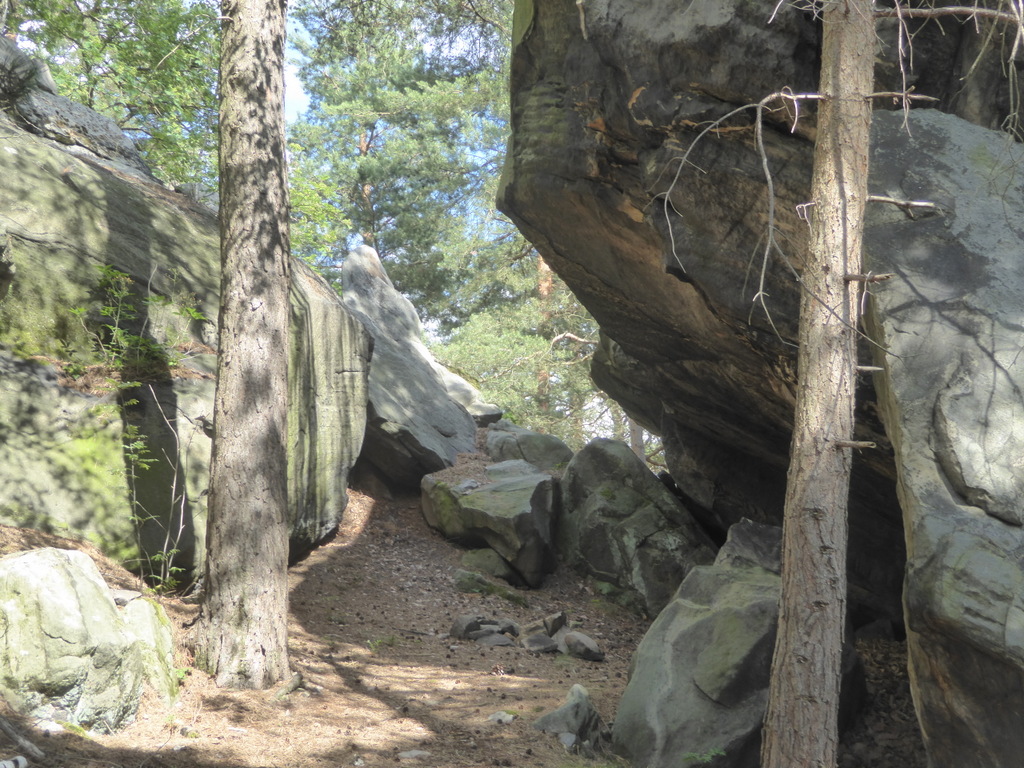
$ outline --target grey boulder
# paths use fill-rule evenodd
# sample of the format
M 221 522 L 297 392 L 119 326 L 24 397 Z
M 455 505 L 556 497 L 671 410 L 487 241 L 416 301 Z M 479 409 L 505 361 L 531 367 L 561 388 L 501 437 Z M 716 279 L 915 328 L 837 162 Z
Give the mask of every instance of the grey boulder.
M 605 657 L 604 653 L 593 639 L 586 634 L 576 631 L 571 631 L 564 634 L 562 640 L 569 655 L 586 660 L 593 661 L 603 661 Z
M 553 542 L 553 528 L 557 507 L 557 486 L 554 478 L 523 462 L 504 462 L 487 468 L 488 477 L 499 478 L 486 484 L 466 483 L 454 486 L 433 476 L 424 477 L 422 483 L 422 510 L 426 522 L 449 538 L 470 546 L 486 545 L 499 554 L 528 586 L 538 587 L 557 565 Z
M 716 768 L 757 768 L 778 613 L 780 578 L 776 572 L 780 532 L 772 527 L 746 522 L 734 526 L 714 565 L 694 568 L 682 583 L 676 595 L 650 627 L 635 654 L 630 678 L 612 728 L 613 751 L 646 768 L 683 768 L 706 764 Z M 844 675 L 845 720 L 863 698 L 863 674 L 853 651 L 848 650 Z M 703 756 L 719 751 L 707 764 Z
M 15 112 L 33 131 L 58 142 L 72 147 L 72 151 L 78 148 L 111 162 L 118 170 L 151 178 L 151 172 L 139 153 L 133 141 L 127 137 L 113 120 L 87 107 L 58 94 L 35 88 L 28 90 L 14 102 Z
M 324 279 L 302 262 L 293 261 L 291 292 L 291 334 L 289 376 L 289 446 L 290 558 L 294 561 L 331 535 L 341 520 L 348 501 L 347 493 L 349 474 L 361 452 L 366 424 L 371 338 L 360 322 L 347 310 L 337 293 Z
M 44 720 L 65 721 L 86 728 L 109 732 L 129 724 L 136 714 L 144 682 L 149 681 L 166 698 L 176 691 L 169 623 L 161 608 L 144 600 L 133 600 L 125 610 L 119 610 L 92 560 L 82 552 L 50 548 L 19 553 L 0 558 L 0 693 L 8 704 L 19 713 Z
M 435 367 L 443 382 L 448 395 L 456 402 L 462 405 L 470 413 L 478 427 L 485 427 L 500 420 L 503 414 L 503 410 L 495 404 L 484 401 L 480 392 L 462 377 L 449 370 L 435 360 Z
M 578 684 L 574 684 L 568 693 L 564 704 L 534 721 L 533 728 L 542 732 L 554 734 L 569 751 L 582 753 L 589 756 L 601 751 L 603 746 L 605 726 L 599 714 L 593 704 L 586 688 Z
M 939 209 L 911 217 L 893 206 L 874 206 L 865 246 L 870 268 L 896 276 L 872 289 L 869 317 L 873 337 L 887 352 L 877 358 L 886 371 L 879 378 L 879 408 L 895 450 L 907 538 L 908 562 L 905 593 L 910 682 L 932 768 L 974 765 L 1003 768 L 1020 765 L 1024 742 L 1020 719 L 1021 681 L 1024 676 L 1024 432 L 1024 375 L 1020 362 L 1024 292 L 1021 264 L 1024 181 L 1018 173 L 1024 151 L 1005 136 L 931 110 L 913 111 L 906 116 L 896 113 L 875 114 L 872 194 L 934 202 Z
M 573 456 L 573 452 L 562 440 L 555 436 L 536 432 L 517 426 L 503 419 L 489 426 L 486 435 L 486 452 L 493 461 L 523 460 L 540 469 L 550 469 L 563 468 Z
M 15 127 L 0 114 L 4 126 L 0 164 L 0 210 L 7 211 L 0 232 L 10 289 L 0 305 L 0 345 L 31 354 L 88 364 L 96 362 L 93 339 L 72 311 L 81 307 L 89 318 L 99 318 L 104 294 L 98 268 L 113 267 L 135 281 L 131 300 L 141 316 L 125 330 L 153 338 L 176 367 L 132 392 L 91 397 L 61 386 L 53 368 L 0 354 L 0 523 L 48 531 L 65 530 L 94 542 L 115 559 L 136 561 L 175 550 L 173 566 L 187 569 L 202 566 L 211 443 L 219 286 L 219 257 L 216 215 L 149 181 L 113 173 L 94 162 L 81 162 L 63 149 Z M 360 450 L 365 423 L 368 334 L 345 310 L 335 292 L 304 263 L 293 262 L 290 364 L 289 491 L 293 499 L 292 553 L 301 555 L 335 527 L 345 506 L 348 472 Z M 123 434 L 133 425 L 154 463 L 128 486 Z M 185 308 L 201 313 L 205 321 L 188 315 Z M 97 194 L 105 201 L 98 215 Z
M 597 439 L 577 453 L 569 463 L 561 480 L 562 506 L 557 536 L 559 553 L 566 563 L 611 586 L 623 599 L 653 617 L 667 604 L 681 581 L 693 566 L 710 563 L 714 558 L 714 547 L 679 500 L 674 497 L 628 446 L 620 441 Z

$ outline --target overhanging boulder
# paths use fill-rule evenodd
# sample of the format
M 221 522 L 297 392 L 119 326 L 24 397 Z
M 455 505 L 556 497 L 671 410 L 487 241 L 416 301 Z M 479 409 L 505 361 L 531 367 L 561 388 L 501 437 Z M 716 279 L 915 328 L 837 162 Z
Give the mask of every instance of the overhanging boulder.
M 768 224 L 768 191 L 754 137 L 753 110 L 743 108 L 782 90 L 813 93 L 818 81 L 820 23 L 809 7 L 716 0 L 681 5 L 673 0 L 553 2 L 519 2 L 511 68 L 511 138 L 498 203 L 598 321 L 603 337 L 593 363 L 594 379 L 641 424 L 668 439 L 669 470 L 685 493 L 722 532 L 742 517 L 780 523 L 796 381 L 795 349 L 799 286 L 792 273 L 802 265 L 808 229 L 797 208 L 809 201 L 815 107 L 802 101 L 798 121 L 783 109 L 770 116 L 762 136 L 775 196 L 774 236 L 787 256 L 772 255 L 761 269 Z M 1020 79 L 1000 80 L 1000 44 L 1011 45 L 1009 28 L 930 19 L 907 20 L 913 43 L 913 71 L 901 66 L 895 22 L 880 23 L 876 83 L 879 92 L 914 85 L 917 93 L 938 97 L 938 106 L 989 126 L 1001 125 L 1012 105 L 1021 103 Z M 870 380 L 862 379 L 859 394 L 859 439 L 876 441 L 880 449 L 856 457 L 850 501 L 850 598 L 857 612 L 898 618 L 905 554 L 891 448 L 877 416 Z M 721 128 L 693 142 L 709 122 L 731 114 Z

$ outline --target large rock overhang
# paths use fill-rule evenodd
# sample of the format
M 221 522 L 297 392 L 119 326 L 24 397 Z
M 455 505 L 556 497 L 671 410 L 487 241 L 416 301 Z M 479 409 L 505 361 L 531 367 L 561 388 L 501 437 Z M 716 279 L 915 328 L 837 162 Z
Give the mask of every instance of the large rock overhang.
M 776 524 L 781 517 L 795 391 L 798 282 L 808 232 L 797 207 L 808 201 L 814 131 L 813 104 L 804 102 L 797 121 L 792 110 L 767 114 L 759 153 L 753 109 L 737 110 L 776 92 L 807 93 L 816 90 L 819 27 L 813 16 L 785 8 L 769 23 L 770 7 L 733 0 L 681 5 L 663 0 L 634 3 L 599 0 L 534 3 L 519 1 L 512 65 L 512 134 L 498 203 L 598 320 L 604 339 L 593 365 L 594 380 L 646 427 L 666 437 L 670 467 L 684 494 L 702 506 L 711 525 L 726 526 L 744 516 Z M 897 617 L 905 556 L 892 450 L 878 419 L 871 379 L 865 376 L 859 390 L 858 437 L 880 446 L 856 456 L 850 503 L 850 572 L 853 603 Z M 982 82 L 953 93 L 947 84 L 967 56 L 937 27 L 915 55 L 921 82 L 945 100 L 942 106 L 982 123 L 996 119 L 967 96 L 984 88 Z M 898 68 L 883 55 L 877 73 L 882 91 L 898 82 Z M 771 172 L 774 199 L 773 236 L 780 248 L 768 248 L 769 194 L 763 161 Z M 726 119 L 694 143 L 711 121 Z M 865 338 L 863 360 L 870 363 L 871 343 Z

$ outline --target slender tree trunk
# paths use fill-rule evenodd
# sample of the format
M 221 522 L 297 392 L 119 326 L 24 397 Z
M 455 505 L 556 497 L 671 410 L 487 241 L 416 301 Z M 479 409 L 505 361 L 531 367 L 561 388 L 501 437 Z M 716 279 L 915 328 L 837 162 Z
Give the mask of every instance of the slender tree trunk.
M 539 332 L 542 338 L 549 339 L 553 334 L 551 326 L 553 315 L 552 305 L 554 288 L 554 280 L 553 271 L 541 255 L 537 255 L 537 266 L 538 294 L 540 308 L 540 321 Z M 547 358 L 541 357 L 536 371 L 537 387 L 537 401 L 538 409 L 546 418 L 550 412 L 550 384 L 551 374 Z
M 866 198 L 875 30 L 870 0 L 827 0 L 824 5 L 821 93 L 812 185 L 810 257 L 802 273 L 803 292 L 800 320 L 799 382 L 784 518 L 782 585 L 778 634 L 774 655 L 762 754 L 762 768 L 834 768 L 838 743 L 837 722 L 846 600 L 847 507 L 851 453 L 848 443 L 853 437 L 858 285 L 845 277 L 860 273 L 862 230 Z
M 373 193 L 374 189 L 370 183 L 362 183 L 359 188 L 359 204 L 365 210 L 367 225 L 360 235 L 366 245 L 377 249 L 376 235 L 377 229 L 374 211 Z M 358 153 L 360 157 L 368 157 L 371 153 L 373 144 L 371 135 L 364 130 L 360 135 L 358 142 Z
M 626 419 L 628 427 L 629 439 L 629 443 L 632 450 L 640 459 L 646 462 L 646 456 L 644 440 L 644 429 L 627 414 Z
M 220 90 L 221 295 L 219 353 L 206 558 L 206 594 L 198 642 L 197 663 L 216 677 L 217 685 L 241 688 L 264 688 L 284 678 L 287 672 L 287 573 L 288 531 L 286 462 L 289 256 L 287 179 L 282 102 L 285 23 L 285 0 L 222 0 L 223 30 Z

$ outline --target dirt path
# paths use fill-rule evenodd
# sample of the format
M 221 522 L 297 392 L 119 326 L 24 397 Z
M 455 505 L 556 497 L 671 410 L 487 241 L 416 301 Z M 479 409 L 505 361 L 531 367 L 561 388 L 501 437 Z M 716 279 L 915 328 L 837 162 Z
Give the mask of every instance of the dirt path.
M 528 601 L 526 608 L 496 597 L 482 597 L 455 592 L 452 579 L 462 553 L 425 526 L 415 497 L 376 499 L 355 491 L 338 537 L 291 570 L 290 654 L 293 670 L 302 675 L 303 686 L 278 700 L 274 692 L 219 691 L 201 672 L 188 671 L 177 705 L 170 709 L 147 699 L 136 723 L 120 734 L 90 738 L 26 732 L 48 756 L 43 766 L 142 768 L 299 768 L 357 766 L 569 768 L 595 764 L 567 754 L 554 738 L 531 729 L 532 720 L 561 704 L 572 683 L 585 685 L 606 722 L 611 720 L 625 681 L 631 656 L 647 623 L 594 595 L 583 581 L 563 570 L 542 590 L 518 593 Z M 872 650 L 873 708 L 858 724 L 856 740 L 840 765 L 911 768 L 920 765 L 908 732 L 908 697 L 900 686 L 899 643 Z M 525 623 L 562 610 L 605 649 L 607 659 L 600 663 L 549 655 L 534 655 L 515 648 L 488 648 L 446 637 L 453 618 L 466 612 L 505 617 Z M 187 625 L 197 607 L 177 599 L 163 600 L 178 632 L 181 667 L 189 665 Z M 0 554 L 33 546 L 62 545 L 38 534 L 3 528 Z M 93 551 L 107 580 L 116 586 L 130 586 L 133 578 Z M 497 711 L 515 714 L 515 721 L 503 725 L 488 718 Z M 0 758 L 17 753 L 0 735 Z M 617 765 L 611 758 L 599 766 Z
M 194 669 L 186 676 L 178 704 L 171 710 L 148 700 L 136 723 L 119 734 L 86 740 L 72 735 L 30 736 L 50 757 L 50 766 L 215 766 L 312 768 L 322 766 L 536 766 L 543 768 L 576 765 L 554 738 L 537 733 L 529 725 L 537 716 L 560 705 L 574 682 L 586 686 L 604 718 L 610 719 L 625 682 L 630 656 L 647 625 L 640 619 L 597 598 L 569 574 L 558 574 L 544 590 L 519 593 L 529 602 L 526 608 L 499 598 L 457 593 L 451 582 L 462 552 L 425 527 L 415 497 L 375 500 L 354 491 L 339 537 L 291 569 L 290 653 L 293 670 L 303 675 L 303 687 L 275 702 L 273 692 L 222 692 Z M 506 617 L 524 623 L 561 610 L 602 645 L 608 657 L 601 663 L 550 655 L 537 656 L 515 648 L 488 648 L 446 637 L 453 619 L 464 612 Z M 188 663 L 188 632 L 180 629 L 195 613 L 195 607 L 175 599 L 163 600 L 179 632 L 183 667 Z M 128 587 L 131 579 L 106 562 L 105 577 Z M 517 716 L 505 725 L 487 719 L 500 710 Z M 33 536 L 31 545 L 46 545 L 45 537 Z M 428 752 L 420 757 L 399 757 L 410 751 Z

